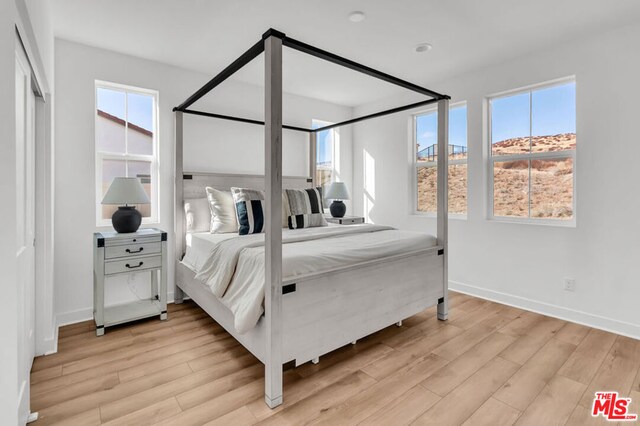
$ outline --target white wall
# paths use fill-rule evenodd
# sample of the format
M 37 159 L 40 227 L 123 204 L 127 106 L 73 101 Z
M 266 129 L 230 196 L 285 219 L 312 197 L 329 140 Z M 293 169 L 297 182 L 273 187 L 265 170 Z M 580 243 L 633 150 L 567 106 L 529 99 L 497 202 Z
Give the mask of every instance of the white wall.
M 100 80 L 135 86 L 159 91 L 160 201 L 160 223 L 155 225 L 169 232 L 173 241 L 173 210 L 174 124 L 171 110 L 213 76 L 207 75 L 62 40 L 56 40 L 55 62 L 57 99 L 56 104 L 56 276 L 56 313 L 60 324 L 92 318 L 92 233 L 98 230 L 95 223 L 94 106 L 94 80 Z M 263 127 L 192 116 L 185 116 L 185 171 L 204 171 L 250 173 L 263 173 L 264 132 Z M 256 86 L 226 82 L 191 108 L 257 119 L 262 119 L 264 105 L 263 90 Z M 309 128 L 313 118 L 329 121 L 345 120 L 352 116 L 352 108 L 286 94 L 283 101 L 285 123 Z M 308 135 L 284 131 L 284 175 L 308 175 Z M 115 303 L 134 299 L 125 282 L 109 288 L 106 302 Z M 342 157 L 345 164 L 351 164 L 351 133 L 349 129 L 342 134 Z M 141 297 L 148 293 L 147 277 L 138 275 L 128 282 Z M 169 263 L 169 299 L 173 292 L 173 263 Z M 169 241 L 170 259 L 174 258 L 174 244 Z M 351 175 L 346 172 L 341 175 L 351 185 Z
M 453 96 L 453 102 L 466 100 L 468 108 L 469 180 L 469 211 L 467 220 L 450 220 L 450 272 L 451 288 L 600 327 L 640 338 L 639 282 L 640 271 L 637 214 L 640 209 L 638 185 L 640 181 L 638 130 L 638 101 L 640 97 L 640 52 L 636 44 L 640 37 L 640 26 L 637 25 L 554 48 L 505 63 L 472 72 L 430 87 Z M 577 84 L 577 228 L 501 223 L 486 220 L 487 177 L 485 170 L 486 152 L 483 148 L 483 136 L 486 132 L 483 105 L 486 96 L 499 92 L 576 74 Z M 365 212 L 365 169 L 375 169 L 375 174 L 369 173 L 368 190 L 372 198 L 369 215 L 374 222 L 435 233 L 435 219 L 411 215 L 409 210 L 412 188 L 409 160 L 409 113 L 402 113 L 356 125 L 354 132 L 354 193 L 359 194 L 353 204 L 357 212 Z M 398 105 L 415 99 L 409 96 L 355 109 L 355 116 L 375 110 L 385 105 Z M 563 291 L 563 280 L 566 276 L 577 279 L 575 293 Z
M 29 16 L 29 22 L 24 21 L 29 33 L 28 36 L 32 41 L 33 49 L 37 51 L 38 55 L 33 60 L 37 62 L 36 67 L 42 74 L 43 83 L 46 87 L 42 89 L 49 93 L 53 85 L 54 69 L 54 43 L 51 2 L 47 0 L 19 0 L 17 4 L 24 16 L 25 11 Z

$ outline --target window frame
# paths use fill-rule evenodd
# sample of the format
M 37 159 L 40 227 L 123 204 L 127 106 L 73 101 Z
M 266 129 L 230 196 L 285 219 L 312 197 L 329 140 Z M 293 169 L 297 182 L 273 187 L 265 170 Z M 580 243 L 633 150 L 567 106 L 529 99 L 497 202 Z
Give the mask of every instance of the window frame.
M 102 160 L 133 161 L 146 162 L 150 163 L 151 192 L 150 197 L 151 213 L 150 217 L 142 217 L 142 225 L 160 224 L 159 175 L 159 91 L 105 81 L 95 80 L 94 89 L 94 139 L 95 173 L 96 227 L 103 227 L 113 226 L 111 218 L 102 219 Z M 103 89 L 122 92 L 136 94 L 153 97 L 153 124 L 152 155 L 134 154 L 100 151 L 98 149 L 98 89 Z M 125 126 L 125 151 L 128 147 L 128 132 Z M 128 125 L 128 100 L 125 105 L 126 126 Z
M 411 130 L 410 135 L 410 156 L 411 171 L 412 179 L 411 214 L 415 216 L 437 218 L 437 212 L 420 211 L 418 208 L 418 180 L 417 176 L 419 168 L 437 167 L 437 162 L 417 162 L 417 121 L 418 117 L 432 113 L 437 113 L 437 107 L 431 107 L 412 114 L 410 121 Z M 463 164 L 467 165 L 467 209 L 465 214 L 448 212 L 448 217 L 451 219 L 466 220 L 468 216 L 469 204 L 468 205 L 469 185 L 469 151 L 468 147 L 469 139 L 468 109 L 467 100 L 451 103 L 449 106 L 449 112 L 454 109 L 464 107 L 467 109 L 467 158 L 463 159 L 453 160 L 449 159 L 448 166 Z
M 521 154 L 515 154 L 494 156 L 492 148 L 492 112 L 491 101 L 497 99 L 513 96 L 525 93 L 530 93 L 529 123 L 530 127 L 529 137 L 531 138 L 532 117 L 533 113 L 531 108 L 532 96 L 534 91 L 547 89 L 573 82 L 576 86 L 576 105 L 577 103 L 577 83 L 575 75 L 552 80 L 494 94 L 485 98 L 486 118 L 487 161 L 486 161 L 488 185 L 487 198 L 487 219 L 491 221 L 509 223 L 535 225 L 569 227 L 576 227 L 577 221 L 577 138 L 577 110 L 576 114 L 576 148 L 572 150 L 556 151 Z M 572 219 L 538 218 L 531 217 L 531 190 L 532 186 L 531 171 L 531 160 L 561 160 L 572 158 L 573 173 L 572 204 Z M 529 178 L 528 182 L 529 206 L 529 217 L 495 216 L 494 211 L 494 163 L 499 162 L 517 161 L 524 160 L 529 161 Z
M 315 161 L 316 175 L 319 170 L 330 170 L 330 176 L 329 180 L 325 185 L 331 184 L 336 181 L 336 140 L 340 138 L 339 128 L 333 128 L 328 130 L 332 134 L 331 141 L 331 167 L 327 168 L 326 166 L 319 166 L 318 163 L 317 152 L 315 157 Z M 318 128 L 326 126 L 335 124 L 336 123 L 318 119 L 312 119 L 312 128 Z M 316 143 L 316 151 L 319 144 L 319 138 L 317 138 Z M 327 199 L 323 199 L 323 203 L 327 204 Z M 327 206 L 329 205 L 325 206 L 325 210 L 329 207 Z M 323 186 L 323 192 L 325 189 Z M 315 175 L 313 178 L 315 179 Z

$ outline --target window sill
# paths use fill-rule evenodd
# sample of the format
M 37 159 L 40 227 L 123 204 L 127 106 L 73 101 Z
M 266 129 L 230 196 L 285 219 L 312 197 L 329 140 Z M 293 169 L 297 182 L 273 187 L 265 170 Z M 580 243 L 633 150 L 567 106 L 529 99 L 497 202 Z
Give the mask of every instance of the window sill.
M 413 217 L 428 218 L 437 219 L 437 215 L 434 213 L 413 212 L 411 215 Z M 454 214 L 450 213 L 448 216 L 449 219 L 460 220 L 466 221 L 467 219 L 467 214 Z
M 514 218 L 504 217 L 491 217 L 486 220 L 491 222 L 512 224 L 521 225 L 546 226 L 549 227 L 572 228 L 576 228 L 577 226 L 575 218 L 571 220 L 545 219 Z

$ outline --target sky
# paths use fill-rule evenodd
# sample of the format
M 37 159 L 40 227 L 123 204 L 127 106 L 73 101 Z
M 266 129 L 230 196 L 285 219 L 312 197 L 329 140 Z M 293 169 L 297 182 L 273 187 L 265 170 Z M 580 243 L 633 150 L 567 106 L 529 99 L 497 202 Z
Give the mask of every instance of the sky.
M 449 144 L 467 147 L 467 109 L 466 105 L 450 108 L 449 119 Z M 419 115 L 416 120 L 416 133 L 419 146 L 418 150 L 421 150 L 437 143 L 437 113 L 436 111 L 422 115 Z
M 511 96 L 493 99 L 491 103 L 492 131 L 492 143 L 516 137 L 550 135 L 565 133 L 575 133 L 576 129 L 575 88 L 575 82 L 565 84 Z M 416 132 L 420 150 L 437 143 L 437 112 L 418 116 L 416 123 Z M 467 127 L 466 116 L 466 105 L 450 109 L 449 138 L 449 143 L 453 145 L 467 146 L 466 131 Z
M 316 162 L 319 164 L 325 163 L 326 164 L 331 162 L 333 155 L 332 151 L 333 145 L 333 131 L 330 129 L 318 133 L 316 142 L 317 152 L 317 157 Z M 318 121 L 320 120 L 312 120 L 312 128 L 316 129 L 333 123 Z
M 332 130 L 325 130 L 327 131 L 320 132 L 317 136 L 317 163 L 326 163 L 332 161 Z
M 574 81 L 570 83 L 508 97 L 493 99 L 491 103 L 491 139 L 494 143 L 516 137 L 554 135 L 561 133 L 576 133 L 576 85 Z
M 149 131 L 153 131 L 153 98 L 152 96 L 129 93 L 101 88 L 97 88 L 97 108 L 101 110 L 124 120 L 127 112 L 128 114 L 128 122 L 139 126 Z M 125 104 L 128 99 L 128 111 Z

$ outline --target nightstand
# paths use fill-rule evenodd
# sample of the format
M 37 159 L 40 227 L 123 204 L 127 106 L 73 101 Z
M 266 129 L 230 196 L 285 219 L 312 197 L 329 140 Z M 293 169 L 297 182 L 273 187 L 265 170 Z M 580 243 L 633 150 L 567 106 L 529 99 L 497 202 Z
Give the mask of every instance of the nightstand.
M 347 224 L 361 224 L 365 222 L 364 217 L 354 216 L 347 216 L 347 215 L 341 218 L 337 218 L 333 217 L 330 215 L 325 215 L 325 218 L 327 222 L 331 223 L 344 225 Z
M 97 336 L 101 336 L 105 333 L 103 328 L 126 322 L 158 315 L 162 321 L 167 319 L 167 233 L 158 229 L 140 229 L 134 233 L 100 232 L 94 233 L 94 305 L 93 310 Z M 149 271 L 151 275 L 151 298 L 108 307 L 104 307 L 104 282 L 106 277 L 122 274 L 126 274 L 139 271 Z

